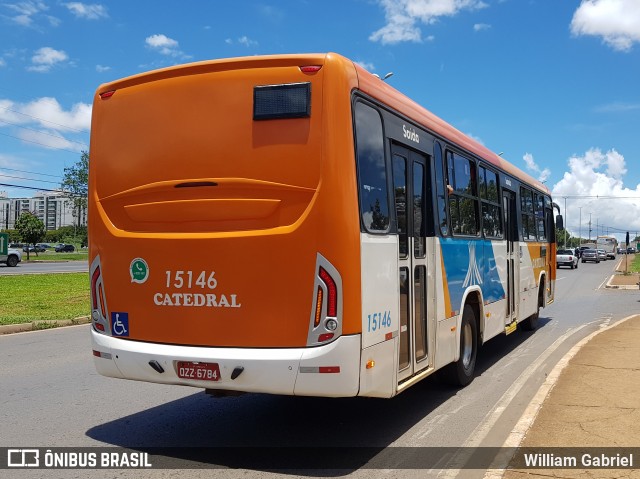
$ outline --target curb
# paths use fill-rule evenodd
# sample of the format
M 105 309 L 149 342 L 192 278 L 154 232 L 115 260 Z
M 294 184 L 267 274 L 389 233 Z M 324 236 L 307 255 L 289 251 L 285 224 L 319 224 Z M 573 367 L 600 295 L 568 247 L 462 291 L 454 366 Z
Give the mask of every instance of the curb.
M 30 323 L 25 323 L 5 325 L 0 325 L 0 335 L 49 329 L 61 327 L 72 326 L 91 323 L 89 315 L 80 317 L 68 320 L 44 320 L 34 321 Z
M 636 290 L 640 288 L 640 285 L 616 285 L 612 284 L 616 275 L 612 275 L 605 285 L 605 287 L 611 289 L 632 290 Z
M 616 327 L 629 320 L 639 315 L 633 314 L 607 326 L 601 325 L 600 328 L 581 340 L 568 351 L 560 360 L 551 371 L 535 395 L 514 427 L 511 433 L 501 447 L 506 448 L 511 452 L 501 455 L 500 459 L 504 466 L 502 469 L 488 469 L 482 479 L 502 479 L 507 470 L 509 464 L 516 449 L 519 448 L 526 435 L 534 423 L 536 418 L 546 399 L 556 384 L 561 374 L 570 361 L 578 353 L 580 349 L 598 335 L 603 332 Z

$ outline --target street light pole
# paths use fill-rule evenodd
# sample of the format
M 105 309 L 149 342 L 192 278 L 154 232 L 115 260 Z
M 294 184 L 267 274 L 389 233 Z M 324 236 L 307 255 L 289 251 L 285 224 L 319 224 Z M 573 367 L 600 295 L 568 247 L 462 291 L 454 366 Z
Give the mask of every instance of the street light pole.
M 564 200 L 565 205 L 564 211 L 565 215 L 564 234 L 564 247 L 566 250 L 567 246 L 567 227 L 568 221 L 566 207 L 567 198 L 565 195 Z
M 581 211 L 582 207 L 583 206 L 579 207 L 579 247 L 581 244 Z

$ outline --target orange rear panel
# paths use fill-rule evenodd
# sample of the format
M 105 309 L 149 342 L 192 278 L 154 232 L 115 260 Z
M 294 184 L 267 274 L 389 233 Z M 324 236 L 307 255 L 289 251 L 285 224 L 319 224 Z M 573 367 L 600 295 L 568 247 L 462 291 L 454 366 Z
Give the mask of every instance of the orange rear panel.
M 357 84 L 353 64 L 338 56 L 315 55 L 203 62 L 135 76 L 99 87 L 94 101 L 90 173 L 90 258 L 99 256 L 108 312 L 127 313 L 130 339 L 164 343 L 240 347 L 300 347 L 306 344 L 314 293 L 313 288 L 317 254 L 323 254 L 341 273 L 345 296 L 356 300 L 345 305 L 343 333 L 356 333 L 360 329 L 359 285 L 359 230 L 349 91 Z M 309 118 L 253 121 L 253 89 L 257 85 L 311 82 L 311 114 Z M 320 71 L 306 75 L 298 67 L 309 64 L 324 65 Z M 325 112 L 326 101 L 345 106 Z M 101 100 L 99 93 L 116 90 L 111 97 Z

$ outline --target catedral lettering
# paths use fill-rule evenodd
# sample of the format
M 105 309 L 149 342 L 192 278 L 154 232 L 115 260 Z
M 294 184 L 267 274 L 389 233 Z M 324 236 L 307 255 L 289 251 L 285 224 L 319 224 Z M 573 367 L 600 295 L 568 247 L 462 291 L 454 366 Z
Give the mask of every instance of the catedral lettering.
M 231 308 L 237 308 L 241 307 L 236 294 L 227 295 L 223 294 L 218 295 L 214 294 L 190 293 L 163 293 L 159 292 L 154 294 L 153 299 L 155 305 L 160 306 L 174 306 L 197 307 L 211 307 L 216 308 L 220 307 Z

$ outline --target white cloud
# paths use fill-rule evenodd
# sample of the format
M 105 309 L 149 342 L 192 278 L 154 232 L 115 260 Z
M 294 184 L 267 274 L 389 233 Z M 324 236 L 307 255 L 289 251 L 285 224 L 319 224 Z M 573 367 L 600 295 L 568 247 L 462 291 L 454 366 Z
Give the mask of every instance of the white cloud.
M 619 102 L 616 102 L 600 106 L 595 109 L 596 112 L 603 113 L 613 113 L 630 111 L 639 110 L 640 108 L 640 103 L 631 103 Z
M 491 28 L 491 25 L 483 23 L 477 23 L 479 24 L 474 24 L 473 29 L 477 32 L 488 30 Z
M 62 132 L 74 132 L 89 131 L 91 120 L 91 104 L 81 103 L 74 104 L 70 110 L 64 110 L 57 100 L 51 97 L 42 97 L 28 103 L 17 103 L 7 99 L 0 99 L 0 121 L 5 121 L 15 126 L 34 126 Z
M 6 99 L 0 99 L 0 128 L 6 128 L 10 130 L 12 135 L 28 143 L 52 149 L 63 149 L 76 151 L 87 150 L 85 134 L 90 130 L 91 116 L 91 105 L 84 103 L 76 103 L 68 110 L 64 109 L 55 98 L 47 97 L 42 97 L 28 103 L 19 103 Z M 77 137 L 79 141 L 71 139 Z
M 79 152 L 83 150 L 80 144 L 77 143 L 66 138 L 59 133 L 53 130 L 42 130 L 38 131 L 32 130 L 21 130 L 17 133 L 17 137 L 23 141 L 28 143 L 32 143 L 48 149 L 57 149 L 70 150 Z
M 103 18 L 108 18 L 107 10 L 105 6 L 98 4 L 84 4 L 80 2 L 70 2 L 63 5 L 68 8 L 71 13 L 78 18 L 82 18 L 92 20 Z
M 102 73 L 111 70 L 111 67 L 107 66 L 100 65 L 96 65 L 96 70 L 98 73 Z
M 551 173 L 551 172 L 548 168 L 542 169 L 537 164 L 534 159 L 533 154 L 527 153 L 523 156 L 523 160 L 525 161 L 527 169 L 537 174 L 538 174 L 538 180 L 542 182 L 547 181 Z
M 581 233 L 584 238 L 588 237 L 588 222 L 590 216 L 592 221 L 592 239 L 599 234 L 606 234 L 607 230 L 620 238 L 627 229 L 640 230 L 640 184 L 633 189 L 626 187 L 623 182 L 623 178 L 627 171 L 625 157 L 614 149 L 604 152 L 597 148 L 592 148 L 582 156 L 573 155 L 568 161 L 569 171 L 565 172 L 562 179 L 552 187 L 555 201 L 560 205 L 563 215 L 565 214 L 563 197 L 567 197 L 567 210 L 565 222 L 572 235 L 577 236 Z M 596 230 L 596 224 L 603 228 L 599 231 Z
M 254 40 L 251 39 L 245 35 L 236 39 L 235 41 L 231 38 L 226 38 L 225 41 L 226 44 L 231 45 L 235 44 L 237 41 L 237 43 L 246 47 L 258 46 L 258 42 Z
M 41 72 L 47 72 L 55 65 L 65 61 L 69 58 L 64 51 L 55 49 L 48 47 L 43 47 L 36 51 L 32 59 L 32 66 L 26 68 L 30 71 Z
M 182 56 L 183 54 L 178 47 L 179 47 L 179 43 L 175 40 L 168 37 L 163 34 L 156 34 L 146 38 L 145 41 L 148 47 L 164 55 L 176 57 L 177 56 Z
M 392 44 L 407 41 L 419 42 L 423 41 L 421 31 L 417 24 L 419 22 L 428 25 L 435 23 L 442 16 L 454 16 L 462 10 L 472 10 L 488 7 L 482 0 L 377 0 L 385 11 L 386 25 L 369 36 L 370 41 L 379 41 L 384 44 Z
M 4 59 L 2 58 L 0 58 L 0 67 L 2 67 L 6 66 L 6 63 Z
M 15 16 L 11 17 L 11 20 L 21 26 L 31 26 L 33 22 L 33 17 L 39 13 L 48 10 L 47 6 L 44 2 L 38 1 L 24 1 L 18 3 L 3 5 L 15 13 Z
M 485 144 L 481 138 L 470 133 L 465 133 L 467 136 L 471 138 L 475 141 L 483 145 Z
M 241 36 L 243 37 L 238 38 L 238 43 L 247 47 L 256 46 L 258 45 L 258 42 L 251 39 L 246 36 Z
M 357 64 L 366 70 L 370 72 L 371 72 L 375 71 L 375 67 L 373 63 L 369 62 L 361 61 L 355 61 L 356 65 Z
M 635 42 L 640 42 L 640 8 L 638 0 L 582 0 L 571 21 L 571 31 L 574 36 L 587 35 L 602 37 L 604 43 L 619 51 L 629 51 Z

